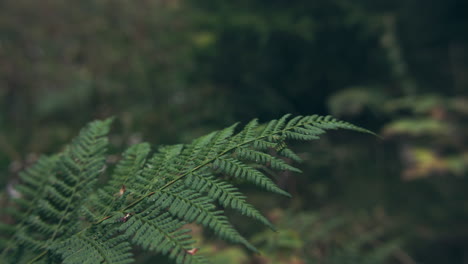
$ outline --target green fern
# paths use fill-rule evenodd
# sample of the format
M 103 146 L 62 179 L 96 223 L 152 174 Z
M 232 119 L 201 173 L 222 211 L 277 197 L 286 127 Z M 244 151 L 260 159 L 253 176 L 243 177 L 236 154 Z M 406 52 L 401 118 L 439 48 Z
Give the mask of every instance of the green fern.
M 106 137 L 112 120 L 91 122 L 64 151 L 54 156 L 41 158 L 38 163 L 22 174 L 22 184 L 15 187 L 23 195 L 14 202 L 16 222 L 8 247 L 3 248 L 2 259 L 9 263 L 133 263 L 131 248 L 136 247 L 166 255 L 176 263 L 207 263 L 207 260 L 193 250 L 194 242 L 185 224 L 195 223 L 211 230 L 222 239 L 241 244 L 255 252 L 256 248 L 233 227 L 219 206 L 233 209 L 274 229 L 273 225 L 257 210 L 246 201 L 246 197 L 232 184 L 239 180 L 248 182 L 268 191 L 289 196 L 270 179 L 267 172 L 273 170 L 301 172 L 279 157 L 286 157 L 300 162 L 300 158 L 285 144 L 289 140 L 313 140 L 329 129 L 348 129 L 368 133 L 372 132 L 330 117 L 310 116 L 291 118 L 287 115 L 262 125 L 255 119 L 241 129 L 235 125 L 199 138 L 189 144 L 160 147 L 152 156 L 149 144 L 143 143 L 132 146 L 122 154 L 122 158 L 115 167 L 106 185 L 100 188 L 96 184 L 99 177 L 106 169 L 105 162 L 108 141 Z

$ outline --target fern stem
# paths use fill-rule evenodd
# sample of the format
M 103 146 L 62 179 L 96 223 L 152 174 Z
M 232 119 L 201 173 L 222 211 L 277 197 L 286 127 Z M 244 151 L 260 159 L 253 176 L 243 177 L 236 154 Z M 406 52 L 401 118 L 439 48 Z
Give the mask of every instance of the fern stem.
M 33 259 L 28 262 L 27 264 L 31 264 L 42 258 L 42 257 L 46 255 L 44 254 L 47 254 L 48 250 L 44 250 L 43 252 L 38 255 Z

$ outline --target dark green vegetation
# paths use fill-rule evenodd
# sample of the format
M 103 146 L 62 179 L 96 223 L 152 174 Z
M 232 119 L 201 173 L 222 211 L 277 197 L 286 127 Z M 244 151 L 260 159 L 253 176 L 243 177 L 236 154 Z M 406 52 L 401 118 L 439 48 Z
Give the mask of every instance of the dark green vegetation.
M 210 230 L 190 225 L 198 245 L 216 263 L 390 263 L 459 264 L 467 262 L 468 182 L 468 77 L 468 2 L 461 0 L 405 0 L 387 1 L 363 0 L 271 1 L 156 0 L 152 1 L 98 0 L 69 1 L 65 0 L 2 0 L 0 6 L 0 207 L 7 208 L 18 194 L 15 188 L 20 182 L 19 171 L 29 167 L 43 154 L 50 156 L 61 151 L 83 125 L 92 120 L 116 116 L 110 138 L 109 153 L 119 153 L 144 139 L 155 149 L 162 145 L 191 142 L 195 138 L 239 121 L 245 124 L 251 119 L 270 120 L 289 112 L 295 115 L 328 114 L 377 132 L 383 139 L 345 131 L 328 133 L 319 141 L 289 145 L 304 160 L 300 167 L 303 174 L 273 173 L 273 181 L 292 195 L 291 199 L 262 192 L 248 184 L 238 185 L 247 198 L 280 232 L 272 232 L 228 209 L 226 213 L 232 224 L 262 253 L 257 255 L 246 249 L 217 241 Z M 164 258 L 137 249 L 133 251 L 137 263 L 166 263 Z M 10 212 L 2 209 L 0 216 L 1 223 L 15 224 Z M 105 163 L 110 173 L 121 156 L 111 154 Z M 98 184 L 109 180 L 101 173 Z
M 109 128 L 111 120 L 93 122 L 86 127 L 62 153 L 48 157 L 41 157 L 37 163 L 19 176 L 23 184 L 15 187 L 21 194 L 12 210 L 15 225 L 5 227 L 2 233 L 12 233 L 11 239 L 3 238 L 2 260 L 11 263 L 96 263 L 121 264 L 133 262 L 131 246 L 139 246 L 143 249 L 167 255 L 177 263 L 207 263 L 203 256 L 193 251 L 195 242 L 192 238 L 190 229 L 183 228 L 185 224 L 196 223 L 210 230 L 222 239 L 241 244 L 257 253 L 257 248 L 249 242 L 231 225 L 221 209 L 217 209 L 217 205 L 235 210 L 274 229 L 273 225 L 247 201 L 245 196 L 230 182 L 248 182 L 274 193 L 291 196 L 276 185 L 264 174 L 271 170 L 301 172 L 279 157 L 302 161 L 287 145 L 287 140 L 309 141 L 316 139 L 327 130 L 339 128 L 371 133 L 366 130 L 330 117 L 312 116 L 298 116 L 290 119 L 286 116 L 260 126 L 255 118 L 235 134 L 236 125 L 209 134 L 195 140 L 190 144 L 161 147 L 156 153 L 150 155 L 151 149 L 148 143 L 139 143 L 127 149 L 103 187 L 97 188 L 98 176 L 104 173 L 107 154 Z

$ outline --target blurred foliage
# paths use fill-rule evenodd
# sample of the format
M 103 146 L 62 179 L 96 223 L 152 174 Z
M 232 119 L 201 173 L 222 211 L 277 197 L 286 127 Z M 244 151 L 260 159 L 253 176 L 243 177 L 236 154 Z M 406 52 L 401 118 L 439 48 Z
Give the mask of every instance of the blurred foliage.
M 366 110 L 374 113 L 378 113 L 381 109 L 381 105 L 387 100 L 387 96 L 377 89 L 368 89 L 365 87 L 353 87 L 338 92 L 333 94 L 328 100 L 328 105 L 332 115 L 339 116 L 353 116 L 358 115 Z
M 113 145 L 120 147 L 146 139 L 156 144 L 184 141 L 234 122 L 259 117 L 263 120 L 277 117 L 287 112 L 297 114 L 330 113 L 380 133 L 385 139 L 378 140 L 340 133 L 312 145 L 303 146 L 304 175 L 278 174 L 276 180 L 296 197 L 288 203 L 273 202 L 256 193 L 251 194 L 252 202 L 267 212 L 278 208 L 294 208 L 293 212 L 317 214 L 330 207 L 339 207 L 334 216 L 352 218 L 351 224 L 343 224 L 345 231 L 361 221 L 355 211 L 383 210 L 391 223 L 408 236 L 401 246 L 417 263 L 465 263 L 468 258 L 468 195 L 466 191 L 468 155 L 467 129 L 468 101 L 468 2 L 463 0 L 431 1 L 410 0 L 384 1 L 359 0 L 277 1 L 252 0 L 248 1 L 181 0 L 131 1 L 85 0 L 72 3 L 64 0 L 46 0 L 38 2 L 22 0 L 2 0 L 0 4 L 0 169 L 0 186 L 12 186 L 17 179 L 16 172 L 36 159 L 38 153 L 53 153 L 89 120 L 110 115 L 117 115 L 119 135 L 112 138 Z M 243 263 L 254 258 L 235 248 L 215 248 L 224 262 Z M 292 213 L 283 215 L 284 238 L 303 241 L 308 235 L 285 222 L 302 216 Z M 259 230 L 247 225 L 244 229 L 255 237 Z M 153 261 L 152 257 L 141 256 L 141 263 Z M 273 259 L 266 258 L 255 263 L 272 263 Z M 393 263 L 412 263 L 407 260 L 393 259 Z M 302 263 L 301 255 L 291 263 Z M 307 246 L 302 242 L 288 247 L 292 252 L 294 245 Z
M 369 217 L 350 217 L 342 214 L 322 212 L 308 213 L 292 213 L 277 210 L 273 212 L 279 220 L 278 225 L 279 231 L 275 233 L 266 231 L 258 234 L 253 238 L 253 242 L 261 245 L 264 250 L 259 258 L 265 263 L 326 263 L 330 264 L 355 263 L 388 263 L 392 256 L 399 258 L 406 258 L 399 248 L 400 242 L 396 239 L 388 240 L 389 232 L 382 220 L 378 221 Z

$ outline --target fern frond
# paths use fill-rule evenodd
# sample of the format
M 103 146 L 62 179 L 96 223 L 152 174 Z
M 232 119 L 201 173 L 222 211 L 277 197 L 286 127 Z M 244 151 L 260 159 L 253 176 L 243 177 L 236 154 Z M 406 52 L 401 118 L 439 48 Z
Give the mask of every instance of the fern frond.
M 373 132 L 330 117 L 310 116 L 290 118 L 290 114 L 262 125 L 255 119 L 239 130 L 237 124 L 196 139 L 190 144 L 162 147 L 150 157 L 151 148 L 149 144 L 143 143 L 132 146 L 125 152 L 113 171 L 110 179 L 104 187 L 96 190 L 95 186 L 99 176 L 106 168 L 105 164 L 108 141 L 107 136 L 111 120 L 91 122 L 63 152 L 50 158 L 43 158 L 21 176 L 23 184 L 17 188 L 24 196 L 17 200 L 20 219 L 12 238 L 12 247 L 3 250 L 2 258 L 14 263 L 35 262 L 62 263 L 132 263 L 131 245 L 166 255 L 178 264 L 205 263 L 205 259 L 192 251 L 194 242 L 189 231 L 183 228 L 185 224 L 196 223 L 210 230 L 220 238 L 243 245 L 256 253 L 257 249 L 235 229 L 224 214 L 223 208 L 231 208 L 272 228 L 272 224 L 257 210 L 247 202 L 246 198 L 233 183 L 232 179 L 242 180 L 274 193 L 290 196 L 287 192 L 278 187 L 267 174 L 272 171 L 284 171 L 301 172 L 280 157 L 300 162 L 300 157 L 287 146 L 286 140 L 313 140 L 330 129 L 346 129 L 369 133 Z
M 212 175 L 202 176 L 196 173 L 194 173 L 187 177 L 184 183 L 185 183 L 187 187 L 197 190 L 199 192 L 205 192 L 211 198 L 216 200 L 225 208 L 231 208 L 240 211 L 242 214 L 255 219 L 274 230 L 275 228 L 268 219 L 267 219 L 256 209 L 246 201 L 246 197 L 234 186 L 228 182 L 219 179 L 215 179 Z
M 151 250 L 168 256 L 179 264 L 186 263 L 206 263 L 206 260 L 200 256 L 194 256 L 188 253 L 193 246 L 193 242 L 189 229 L 183 229 L 184 222 L 174 218 L 168 212 L 162 213 L 157 208 L 133 215 L 123 224 L 119 228 L 133 243 L 140 246 L 144 249 Z
M 28 222 L 32 219 L 37 207 L 38 202 L 44 199 L 46 195 L 44 191 L 53 175 L 53 170 L 56 164 L 57 156 L 47 157 L 42 155 L 34 165 L 19 174 L 22 185 L 18 185 L 14 188 L 22 195 L 20 197 L 14 200 L 16 207 L 11 208 L 11 215 L 17 219 L 16 232 L 11 232 L 12 235 L 6 243 L 6 247 L 4 247 L 1 255 L 1 259 L 7 259 L 8 254 L 13 261 L 19 261 L 21 254 L 22 248 L 26 248 L 33 251 L 40 250 L 42 244 L 38 241 L 28 235 L 28 228 L 29 230 Z
M 256 248 L 252 245 L 243 237 L 236 230 L 229 222 L 226 216 L 222 215 L 223 211 L 215 210 L 216 209 L 211 198 L 189 189 L 186 189 L 184 185 L 181 185 L 176 188 L 171 188 L 155 194 L 151 200 L 162 208 L 166 208 L 173 215 L 188 222 L 194 222 L 202 225 L 210 229 L 221 238 L 235 243 L 239 243 L 256 252 L 257 252 Z
M 125 151 L 122 156 L 123 158 L 119 161 L 114 170 L 109 184 L 114 187 L 116 191 L 120 189 L 122 185 L 130 185 L 126 182 L 131 182 L 134 180 L 135 176 L 139 174 L 142 169 L 144 164 L 146 163 L 146 159 L 151 149 L 150 145 L 147 143 L 140 143 L 132 146 Z
M 307 128 L 311 129 L 315 129 L 317 128 L 325 130 L 334 129 L 334 130 L 339 129 L 344 129 L 356 131 L 371 134 L 377 136 L 376 134 L 369 130 L 365 129 L 344 121 L 336 119 L 331 116 L 322 116 L 314 115 L 309 117 L 305 117 L 304 126 L 305 124 Z
M 15 200 L 16 204 L 22 207 L 18 212 L 23 220 L 34 210 L 34 202 L 44 197 L 45 196 L 44 189 L 47 185 L 53 175 L 52 172 L 55 166 L 57 160 L 57 156 L 48 157 L 42 156 L 34 165 L 24 171 L 20 173 L 20 179 L 23 184 L 15 186 L 16 190 L 22 195 L 17 199 Z
M 286 196 L 290 198 L 290 194 L 281 189 L 270 179 L 264 174 L 258 170 L 252 167 L 247 165 L 236 159 L 232 158 L 226 158 L 220 157 L 214 161 L 213 166 L 216 170 L 227 174 L 247 181 L 265 189 L 265 190 Z
M 147 170 L 142 178 L 147 180 L 154 191 L 149 192 L 146 197 L 152 196 L 152 200 L 162 195 L 166 201 L 175 202 L 176 206 L 170 206 L 168 210 L 175 215 L 189 222 L 193 222 L 201 211 L 204 215 L 211 210 L 209 206 L 214 202 L 198 194 L 205 192 L 209 198 L 216 200 L 226 208 L 231 203 L 247 215 L 258 219 L 268 225 L 266 219 L 241 202 L 245 200 L 228 185 L 223 181 L 215 178 L 218 173 L 246 180 L 266 189 L 266 190 L 289 196 L 286 192 L 277 187 L 271 180 L 256 167 L 260 165 L 276 170 L 301 171 L 280 159 L 267 153 L 272 150 L 279 150 L 279 154 L 295 160 L 301 160 L 296 154 L 286 147 L 284 141 L 289 138 L 293 139 L 310 140 L 315 139 L 327 129 L 345 128 L 364 132 L 368 131 L 334 119 L 316 116 L 298 117 L 288 120 L 289 114 L 280 119 L 271 121 L 265 127 L 260 127 L 257 120 L 252 120 L 237 134 L 233 136 L 234 126 L 207 135 L 196 140 L 191 144 L 178 147 L 175 155 L 168 155 L 168 151 L 154 155 L 160 159 L 151 159 L 146 166 L 159 167 L 156 171 Z M 176 183 L 184 178 L 198 193 L 194 193 L 178 188 Z M 128 210 L 143 201 L 143 197 L 123 209 Z M 203 225 L 208 223 L 197 221 Z M 188 200 L 196 201 L 197 205 Z
M 126 240 L 125 236 L 112 234 L 113 233 L 105 234 L 98 232 L 91 233 L 74 235 L 68 239 L 54 244 L 49 248 L 55 254 L 60 255 L 64 264 L 78 264 L 87 263 L 91 264 L 95 263 L 110 264 L 127 264 L 133 262 L 130 243 Z
M 80 226 L 78 221 L 81 205 L 86 201 L 87 195 L 92 192 L 94 182 L 102 171 L 106 157 L 105 153 L 108 141 L 105 135 L 108 133 L 111 120 L 103 121 L 94 121 L 81 131 L 79 136 L 58 156 L 47 160 L 42 159 L 23 175 L 25 183 L 17 187 L 25 197 L 29 199 L 29 212 L 13 237 L 15 246 L 4 250 L 2 257 L 13 256 L 27 247 L 41 257 L 47 254 L 50 245 L 55 242 L 66 238 L 78 230 Z
M 256 132 L 255 129 L 259 126 L 258 119 L 253 119 L 245 126 L 243 130 L 236 135 L 234 140 L 232 141 L 235 142 L 245 142 L 254 139 L 256 135 L 255 132 Z
M 255 150 L 247 148 L 239 147 L 235 153 L 239 159 L 255 162 L 257 164 L 262 164 L 275 170 L 280 170 L 291 171 L 301 173 L 302 171 L 288 164 L 283 160 L 275 157 L 269 154 Z
M 237 123 L 233 125 L 222 130 L 215 132 L 216 133 L 214 137 L 212 139 L 210 143 L 210 147 L 207 155 L 208 156 L 204 157 L 209 159 L 212 158 L 218 154 L 226 149 L 230 148 L 229 141 L 230 143 L 230 138 L 234 133 L 235 128 L 239 125 Z
M 22 193 L 22 199 L 28 199 L 40 197 L 42 194 L 42 190 L 45 186 L 44 182 L 47 182 L 52 175 L 52 170 L 57 159 L 56 156 L 49 157 L 43 156 L 38 159 L 34 165 L 24 171 L 20 173 L 20 179 L 23 184 L 16 187 L 22 188 L 21 195 Z
M 106 215 L 113 210 L 117 210 L 128 203 L 127 199 L 131 193 L 132 196 L 138 193 L 138 187 L 135 186 L 135 182 L 139 179 L 148 155 L 151 150 L 149 143 L 140 143 L 129 147 L 122 155 L 122 159 L 117 164 L 114 170 L 108 185 L 98 190 L 96 194 L 98 198 L 90 199 L 92 203 L 89 207 L 84 209 L 89 219 L 96 221 Z
M 282 129 L 286 126 L 286 122 L 291 115 L 292 114 L 285 114 L 287 115 L 283 115 L 275 124 L 273 131 L 274 133 L 278 133 L 282 131 L 284 130 Z M 290 127 L 295 127 L 293 126 L 292 126 Z
M 303 161 L 301 157 L 300 157 L 294 152 L 290 149 L 286 147 L 282 149 L 277 153 L 281 156 L 285 158 L 288 158 L 294 161 L 299 163 Z
M 153 155 L 153 156 L 147 163 L 141 174 L 141 177 L 137 178 L 135 184 L 138 184 L 141 189 L 145 191 L 142 194 L 148 193 L 155 189 L 157 185 L 163 184 L 167 181 L 173 178 L 178 172 L 178 168 L 176 168 L 174 163 L 178 160 L 184 146 L 181 144 L 177 144 L 179 145 L 167 146 L 159 148 L 159 152 Z

